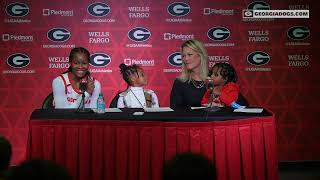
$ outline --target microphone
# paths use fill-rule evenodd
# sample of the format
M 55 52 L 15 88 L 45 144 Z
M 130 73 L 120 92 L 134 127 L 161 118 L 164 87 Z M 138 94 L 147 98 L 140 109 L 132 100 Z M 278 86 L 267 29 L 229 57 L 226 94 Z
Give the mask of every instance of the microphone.
M 245 106 L 242 106 L 237 103 L 236 102 L 238 98 L 240 91 L 240 86 L 236 84 L 231 82 L 229 83 L 228 83 L 222 88 L 220 97 L 219 98 L 222 102 L 226 104 L 227 106 L 232 107 L 236 109 L 242 108 Z
M 209 89 L 209 95 L 207 107 L 203 110 L 209 112 L 215 112 L 220 110 L 221 109 L 217 106 L 212 106 L 212 105 L 214 98 L 214 94 L 213 92 L 214 88 L 214 84 L 212 79 L 207 79 L 206 82 L 206 87 L 208 91 Z
M 213 101 L 214 96 L 213 95 L 213 91 L 214 87 L 213 80 L 211 79 L 207 79 L 207 87 L 206 85 L 207 89 L 208 91 L 209 89 L 209 96 L 208 105 L 211 106 Z
M 80 113 L 84 113 L 93 112 L 92 110 L 88 108 L 89 109 L 85 108 L 85 91 L 87 90 L 88 78 L 90 78 L 90 76 L 88 75 L 86 76 L 80 80 L 79 89 L 81 93 L 82 91 L 81 99 L 80 103 L 76 111 L 76 112 Z
M 213 91 L 214 86 L 213 81 L 212 79 L 207 79 L 207 89 L 210 89 L 208 90 Z
M 84 79 L 81 79 L 79 86 L 79 90 L 83 93 L 86 91 L 87 87 L 87 82 L 88 84 L 87 78 L 82 78 Z
M 80 80 L 79 89 L 82 94 L 81 96 L 81 100 L 76 112 L 88 112 L 85 109 L 85 92 L 87 88 L 87 82 L 88 84 L 87 78 L 84 78 Z

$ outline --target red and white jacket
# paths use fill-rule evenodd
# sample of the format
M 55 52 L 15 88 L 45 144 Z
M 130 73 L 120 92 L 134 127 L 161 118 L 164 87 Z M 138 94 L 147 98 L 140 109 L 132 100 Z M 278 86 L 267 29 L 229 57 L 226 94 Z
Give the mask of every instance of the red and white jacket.
M 53 80 L 52 84 L 54 100 L 55 107 L 56 109 L 71 108 L 78 108 L 81 101 L 82 92 L 78 91 L 75 85 L 71 84 L 70 80 L 70 72 L 68 72 L 60 75 Z M 99 95 L 101 91 L 101 86 L 99 82 L 100 81 L 94 80 L 94 83 L 95 87 L 93 92 L 91 96 L 89 93 L 85 92 L 85 108 L 96 108 L 97 106 L 97 100 Z

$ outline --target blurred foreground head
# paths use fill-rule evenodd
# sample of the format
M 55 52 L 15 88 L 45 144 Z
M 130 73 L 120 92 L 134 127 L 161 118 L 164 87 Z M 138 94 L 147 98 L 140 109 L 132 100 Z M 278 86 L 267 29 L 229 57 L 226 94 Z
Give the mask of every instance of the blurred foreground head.
M 11 156 L 12 156 L 12 148 L 10 143 L 5 137 L 1 136 L 0 137 L 0 179 L 8 168 L 9 168 Z
M 211 161 L 202 155 L 200 154 L 196 154 L 188 152 L 184 153 L 178 154 L 168 161 L 165 164 L 163 172 L 163 179 L 166 180 L 212 180 L 216 179 L 216 173 L 215 168 Z
M 7 180 L 70 180 L 72 179 L 68 172 L 62 167 L 56 164 L 55 162 L 47 160 L 27 160 L 18 165 L 10 170 L 8 174 Z

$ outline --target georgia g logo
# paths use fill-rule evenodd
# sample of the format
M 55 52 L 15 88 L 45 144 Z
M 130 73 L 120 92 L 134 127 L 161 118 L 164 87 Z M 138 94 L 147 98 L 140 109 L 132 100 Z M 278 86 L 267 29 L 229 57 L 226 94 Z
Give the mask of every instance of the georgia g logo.
M 55 42 L 64 42 L 68 40 L 70 38 L 71 34 L 69 31 L 63 28 L 54 28 L 50 30 L 47 33 L 47 38 L 52 41 Z
M 145 41 L 149 39 L 151 35 L 151 33 L 148 29 L 141 27 L 137 27 L 132 29 L 128 32 L 128 38 L 132 40 L 137 42 L 141 42 Z
M 257 51 L 250 53 L 247 57 L 248 64 L 249 63 L 253 65 L 258 66 L 259 66 L 267 64 L 270 60 L 270 56 L 266 53 L 262 51 Z
M 27 66 L 30 62 L 30 58 L 25 54 L 20 53 L 16 53 L 11 55 L 7 58 L 7 64 L 12 67 L 15 68 L 22 68 Z
M 247 9 L 254 10 L 270 10 L 270 8 L 269 4 L 265 3 L 267 2 L 259 1 L 255 1 L 251 3 L 250 3 L 247 8 Z
M 230 36 L 230 32 L 227 28 L 223 27 L 214 27 L 210 29 L 209 29 L 207 33 L 207 35 L 211 40 L 220 41 L 226 40 Z
M 87 10 L 89 14 L 93 16 L 98 17 L 106 16 L 111 10 L 111 9 L 107 4 L 99 2 L 95 3 L 93 3 L 88 6 Z
M 29 13 L 29 9 L 28 5 L 23 3 L 15 2 L 16 3 L 9 4 L 6 8 L 6 12 L 9 16 L 16 17 L 21 17 L 25 16 Z
M 175 3 L 171 3 L 167 8 L 168 13 L 172 15 L 173 16 L 184 16 L 188 14 L 191 10 L 190 6 L 188 4 L 181 2 L 173 2 Z
M 287 32 L 288 37 L 294 40 L 301 40 L 305 39 L 310 35 L 310 31 L 307 27 L 303 26 L 295 26 L 290 28 L 289 28 Z
M 171 54 L 168 56 L 168 63 L 173 66 L 180 66 L 182 65 L 182 61 L 181 54 L 180 52 L 176 52 Z
M 111 61 L 111 57 L 109 55 L 102 53 L 95 53 L 91 55 L 90 58 L 90 64 L 96 67 L 100 67 L 107 66 Z

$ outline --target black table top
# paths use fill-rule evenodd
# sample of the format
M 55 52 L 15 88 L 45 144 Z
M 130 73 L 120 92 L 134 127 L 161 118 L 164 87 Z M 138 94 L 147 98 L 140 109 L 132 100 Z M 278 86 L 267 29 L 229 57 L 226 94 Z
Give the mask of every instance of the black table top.
M 209 112 L 202 109 L 192 110 L 190 108 L 182 109 L 176 109 L 172 112 L 146 112 L 142 115 L 133 115 L 134 112 L 143 112 L 143 109 L 131 108 L 132 109 L 127 108 L 121 109 L 123 111 L 121 113 L 117 112 L 110 112 L 102 114 L 97 114 L 92 111 L 84 112 L 78 112 L 74 109 L 37 109 L 33 112 L 31 116 L 31 120 L 95 120 L 121 120 L 144 121 L 153 121 L 176 122 L 201 122 L 216 121 L 231 120 L 249 118 L 257 117 L 272 116 L 272 113 L 264 109 L 262 113 L 245 113 L 233 112 L 233 108 L 229 108 L 222 108 L 216 112 Z

